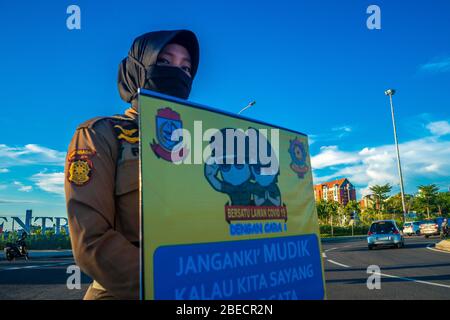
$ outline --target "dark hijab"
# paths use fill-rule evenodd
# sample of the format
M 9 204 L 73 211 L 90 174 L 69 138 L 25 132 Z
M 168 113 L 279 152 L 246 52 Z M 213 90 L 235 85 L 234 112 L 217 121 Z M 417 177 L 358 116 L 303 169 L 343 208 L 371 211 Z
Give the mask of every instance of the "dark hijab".
M 137 108 L 137 94 L 138 88 L 143 88 L 174 96 L 185 99 L 187 99 L 190 92 L 192 81 L 196 74 L 199 62 L 199 46 L 197 38 L 193 32 L 186 30 L 176 30 L 172 31 L 164 31 L 150 32 L 142 35 L 135 39 L 128 53 L 128 56 L 122 60 L 119 66 L 118 79 L 118 87 L 121 98 L 125 101 L 131 103 L 136 110 Z M 187 76 L 180 68 L 156 65 L 158 55 L 163 48 L 169 43 L 175 43 L 184 46 L 191 56 L 191 77 Z

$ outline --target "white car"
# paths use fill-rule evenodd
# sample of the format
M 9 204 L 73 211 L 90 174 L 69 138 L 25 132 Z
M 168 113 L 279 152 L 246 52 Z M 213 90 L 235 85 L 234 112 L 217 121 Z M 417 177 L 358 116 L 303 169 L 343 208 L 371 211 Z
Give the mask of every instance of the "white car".
M 412 222 L 405 222 L 403 226 L 403 230 L 402 231 L 404 235 L 409 235 L 407 236 L 416 235 L 420 235 L 420 222 L 416 221 Z

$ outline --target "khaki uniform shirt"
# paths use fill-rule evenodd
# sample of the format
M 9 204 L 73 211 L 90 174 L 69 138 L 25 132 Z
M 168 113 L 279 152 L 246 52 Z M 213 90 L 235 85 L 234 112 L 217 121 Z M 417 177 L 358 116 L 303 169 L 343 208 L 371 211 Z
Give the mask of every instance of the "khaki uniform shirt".
M 139 299 L 139 266 L 140 262 L 139 241 L 139 150 L 138 113 L 130 107 L 123 116 L 95 118 L 84 123 L 78 127 L 69 146 L 65 167 L 65 191 L 71 241 L 75 261 L 82 271 L 94 279 L 94 284 L 90 286 L 84 298 L 91 299 Z

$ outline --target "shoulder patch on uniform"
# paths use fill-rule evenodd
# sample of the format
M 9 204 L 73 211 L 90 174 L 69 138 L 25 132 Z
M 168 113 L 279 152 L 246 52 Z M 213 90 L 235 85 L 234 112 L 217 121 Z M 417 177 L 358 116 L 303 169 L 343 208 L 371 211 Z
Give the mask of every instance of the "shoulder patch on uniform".
M 70 160 L 77 157 L 88 157 L 88 158 L 94 155 L 95 155 L 96 152 L 91 150 L 92 149 L 75 149 L 68 154 L 68 160 Z
M 87 184 L 90 180 L 92 175 L 93 168 L 93 163 L 91 159 L 95 154 L 96 152 L 90 149 L 75 149 L 68 154 L 68 164 L 67 178 L 69 182 L 77 186 L 82 186 Z

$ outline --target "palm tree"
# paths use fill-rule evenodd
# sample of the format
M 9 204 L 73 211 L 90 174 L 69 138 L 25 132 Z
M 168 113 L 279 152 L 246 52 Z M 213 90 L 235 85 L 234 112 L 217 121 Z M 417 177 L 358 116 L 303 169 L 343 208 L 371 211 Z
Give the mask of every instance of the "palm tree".
M 427 216 L 429 220 L 430 217 L 430 206 L 434 204 L 435 204 L 437 197 L 439 189 L 435 184 L 432 184 L 428 185 L 420 185 L 418 188 L 419 192 L 418 197 L 424 202 L 427 212 Z
M 388 183 L 384 185 L 374 185 L 369 188 L 372 192 L 372 196 L 374 197 L 378 212 L 381 215 L 382 208 L 384 208 L 384 203 L 387 198 L 388 198 L 388 194 L 391 192 L 392 186 Z

